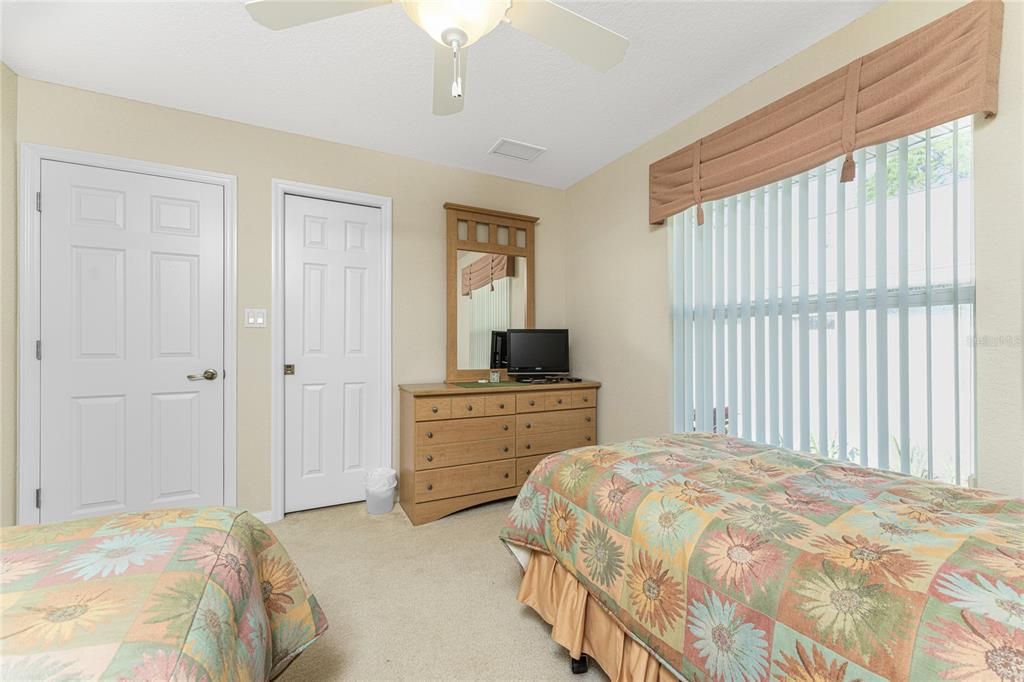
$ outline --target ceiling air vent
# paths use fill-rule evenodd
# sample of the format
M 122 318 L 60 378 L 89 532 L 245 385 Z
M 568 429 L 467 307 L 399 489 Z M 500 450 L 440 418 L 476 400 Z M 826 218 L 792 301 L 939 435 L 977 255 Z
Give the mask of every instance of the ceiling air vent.
M 492 147 L 489 153 L 496 155 L 515 159 L 527 162 L 531 162 L 546 150 L 546 148 L 517 141 L 506 138 L 500 138 Z

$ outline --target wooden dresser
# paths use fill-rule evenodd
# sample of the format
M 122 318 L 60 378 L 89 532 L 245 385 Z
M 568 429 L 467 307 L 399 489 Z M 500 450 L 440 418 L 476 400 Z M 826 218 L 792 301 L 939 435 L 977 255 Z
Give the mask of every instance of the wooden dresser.
M 597 443 L 596 413 L 599 382 L 585 381 L 577 383 L 502 385 L 467 388 L 452 384 L 424 384 L 400 385 L 400 503 L 414 525 L 425 523 L 477 504 L 516 495 L 532 469 L 546 454 Z

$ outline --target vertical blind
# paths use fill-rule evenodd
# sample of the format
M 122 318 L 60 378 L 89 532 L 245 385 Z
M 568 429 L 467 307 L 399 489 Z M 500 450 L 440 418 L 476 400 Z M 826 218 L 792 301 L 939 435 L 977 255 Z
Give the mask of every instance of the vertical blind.
M 858 173 L 854 183 L 840 183 L 842 157 L 791 178 L 704 205 L 705 224 L 697 225 L 695 206 L 672 218 L 670 226 L 673 318 L 674 429 L 727 433 L 848 461 L 956 483 L 967 483 L 974 472 L 974 263 L 970 117 L 902 138 L 855 152 Z
M 489 285 L 475 291 L 469 296 L 468 314 L 469 332 L 469 363 L 461 366 L 485 368 L 490 366 L 491 338 L 491 330 L 506 330 L 510 325 L 510 295 L 511 277 L 503 277 L 494 281 Z

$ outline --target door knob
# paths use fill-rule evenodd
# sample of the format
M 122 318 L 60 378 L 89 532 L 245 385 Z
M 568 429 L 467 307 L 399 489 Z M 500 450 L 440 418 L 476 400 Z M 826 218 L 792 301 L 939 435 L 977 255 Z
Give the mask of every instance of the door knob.
M 215 380 L 219 376 L 217 371 L 213 369 L 207 369 L 200 375 L 191 374 L 187 375 L 187 379 L 191 381 L 197 381 L 204 380 L 211 381 Z

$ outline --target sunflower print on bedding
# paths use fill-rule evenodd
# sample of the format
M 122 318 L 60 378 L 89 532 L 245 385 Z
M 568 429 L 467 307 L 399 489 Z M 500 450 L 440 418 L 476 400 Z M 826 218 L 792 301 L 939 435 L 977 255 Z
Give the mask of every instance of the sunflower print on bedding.
M 549 456 L 534 469 L 513 505 L 500 536 L 504 542 L 552 554 L 633 637 L 682 679 L 725 681 L 961 680 L 1024 681 L 1024 500 L 814 457 L 725 436 L 691 433 L 576 449 Z
M 328 622 L 299 572 L 269 528 L 246 512 L 225 507 L 158 510 L 84 519 L 63 523 L 0 529 L 0 680 L 71 680 L 94 679 L 159 680 L 261 680 L 273 678 L 325 631 Z

